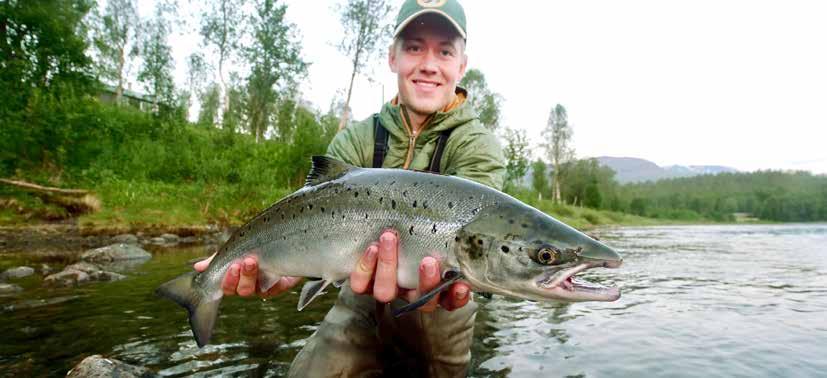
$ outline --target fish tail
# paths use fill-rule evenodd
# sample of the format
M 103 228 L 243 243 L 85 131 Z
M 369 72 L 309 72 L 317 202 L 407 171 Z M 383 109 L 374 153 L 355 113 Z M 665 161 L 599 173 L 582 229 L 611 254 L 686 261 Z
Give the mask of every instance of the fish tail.
M 182 275 L 174 279 L 163 284 L 156 290 L 156 294 L 169 299 L 186 308 L 189 314 L 189 320 L 193 334 L 199 347 L 202 347 L 208 343 L 211 337 L 214 325 L 217 318 L 220 298 L 212 298 L 205 296 L 201 290 L 196 290 L 194 281 L 197 274 L 196 272 L 191 272 Z

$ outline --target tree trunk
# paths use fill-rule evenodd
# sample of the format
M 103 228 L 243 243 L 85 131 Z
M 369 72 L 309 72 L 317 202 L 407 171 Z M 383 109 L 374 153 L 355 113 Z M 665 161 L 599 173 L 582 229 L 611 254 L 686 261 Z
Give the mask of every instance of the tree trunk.
M 123 73 L 125 62 L 125 45 L 119 48 L 118 76 L 118 83 L 116 88 L 115 99 L 115 104 L 120 106 L 122 95 L 124 90 L 123 85 L 123 79 L 124 75 Z
M 344 111 L 339 124 L 338 130 L 340 131 L 344 129 L 347 123 L 349 116 L 349 103 L 351 99 L 352 90 L 356 75 L 357 71 L 357 61 L 354 61 L 353 69 L 351 77 L 348 91 L 344 108 Z M 356 58 L 358 60 L 358 52 Z

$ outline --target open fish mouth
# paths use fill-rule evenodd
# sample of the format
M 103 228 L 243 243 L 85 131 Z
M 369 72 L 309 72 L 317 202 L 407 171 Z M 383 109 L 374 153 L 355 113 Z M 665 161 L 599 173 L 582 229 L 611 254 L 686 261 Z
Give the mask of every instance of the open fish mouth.
M 619 288 L 606 286 L 596 283 L 590 282 L 575 276 L 578 274 L 589 269 L 599 267 L 616 268 L 620 266 L 620 261 L 597 261 L 593 262 L 583 263 L 561 270 L 549 270 L 542 274 L 535 283 L 538 289 L 545 295 L 552 297 L 573 301 L 614 301 L 620 298 L 621 293 Z

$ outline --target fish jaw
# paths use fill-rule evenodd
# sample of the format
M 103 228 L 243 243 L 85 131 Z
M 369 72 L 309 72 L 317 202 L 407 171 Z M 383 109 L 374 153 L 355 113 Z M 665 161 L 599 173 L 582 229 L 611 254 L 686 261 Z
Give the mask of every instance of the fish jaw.
M 570 302 L 591 301 L 604 301 L 609 302 L 618 300 L 621 295 L 620 289 L 616 287 L 608 287 L 576 277 L 577 274 L 592 268 L 599 267 L 603 267 L 618 268 L 620 264 L 607 261 L 595 261 L 591 262 L 583 263 L 564 269 L 558 270 L 549 270 L 538 276 L 531 283 L 535 292 L 542 297 L 550 299 L 559 300 Z

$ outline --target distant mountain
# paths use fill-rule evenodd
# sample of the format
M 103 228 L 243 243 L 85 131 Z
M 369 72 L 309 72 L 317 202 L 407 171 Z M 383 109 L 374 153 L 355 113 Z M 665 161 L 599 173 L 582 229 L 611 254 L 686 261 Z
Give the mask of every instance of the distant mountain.
M 622 184 L 634 182 L 655 181 L 669 178 L 688 177 L 706 174 L 716 174 L 728 172 L 737 172 L 739 171 L 731 167 L 712 165 L 694 165 L 686 166 L 676 165 L 661 167 L 654 163 L 645 159 L 625 157 L 613 157 L 603 156 L 596 158 L 601 165 L 611 168 L 616 172 L 616 180 Z

